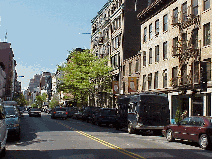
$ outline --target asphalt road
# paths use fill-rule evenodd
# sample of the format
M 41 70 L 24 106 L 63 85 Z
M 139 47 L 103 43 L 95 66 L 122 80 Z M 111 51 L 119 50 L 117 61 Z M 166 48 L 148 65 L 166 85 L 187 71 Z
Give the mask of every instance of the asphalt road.
M 5 159 L 38 159 L 36 158 L 44 159 L 130 159 L 128 158 L 150 159 L 204 159 L 212 158 L 212 150 L 203 150 L 199 148 L 198 144 L 186 141 L 167 142 L 165 138 L 161 136 L 129 134 L 124 131 L 120 131 L 104 126 L 101 127 L 77 120 L 71 119 L 64 120 L 58 119 L 51 119 L 49 114 L 42 113 L 42 117 L 29 117 L 27 113 L 25 113 L 21 120 L 21 138 L 18 142 L 12 138 L 8 138 Z

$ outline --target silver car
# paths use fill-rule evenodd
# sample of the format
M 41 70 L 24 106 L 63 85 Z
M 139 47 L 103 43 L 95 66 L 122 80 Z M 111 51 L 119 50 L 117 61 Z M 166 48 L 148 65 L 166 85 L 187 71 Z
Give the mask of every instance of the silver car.
M 4 108 L 1 104 L 0 102 L 0 144 L 1 142 L 0 149 L 0 158 L 5 156 L 6 148 L 6 143 L 8 131 L 7 129 L 5 117 L 5 112 Z
M 17 106 L 4 106 L 6 114 L 6 121 L 8 132 L 8 136 L 15 136 L 18 141 L 20 138 L 20 118 L 18 110 L 16 107 Z
M 67 119 L 68 115 L 68 113 L 66 109 L 67 108 L 58 107 L 56 109 L 55 107 L 52 111 L 51 118 L 53 119 L 58 118 Z

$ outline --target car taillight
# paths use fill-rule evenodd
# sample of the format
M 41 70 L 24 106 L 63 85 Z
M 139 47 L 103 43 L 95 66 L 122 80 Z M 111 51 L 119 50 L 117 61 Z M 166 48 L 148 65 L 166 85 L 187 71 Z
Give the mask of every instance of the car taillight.
M 68 113 L 69 112 L 66 112 L 66 116 Z
M 56 112 L 53 113 L 56 114 Z

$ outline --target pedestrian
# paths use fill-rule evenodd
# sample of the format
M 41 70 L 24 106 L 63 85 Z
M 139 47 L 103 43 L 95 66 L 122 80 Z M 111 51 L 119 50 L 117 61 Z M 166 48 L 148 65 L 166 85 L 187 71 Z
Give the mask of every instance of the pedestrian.
M 188 111 L 186 110 L 185 109 L 181 116 L 182 118 L 183 119 L 187 117 L 188 115 Z

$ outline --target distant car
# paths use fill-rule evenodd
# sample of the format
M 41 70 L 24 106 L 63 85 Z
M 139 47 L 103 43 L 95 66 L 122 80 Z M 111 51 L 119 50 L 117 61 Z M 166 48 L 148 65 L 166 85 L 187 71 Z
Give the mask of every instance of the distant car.
M 6 114 L 6 121 L 8 132 L 8 136 L 15 136 L 19 141 L 20 137 L 20 119 L 18 109 L 17 110 L 16 106 L 4 106 Z
M 166 125 L 162 131 L 163 134 L 169 142 L 174 141 L 178 138 L 179 139 L 190 140 L 188 141 L 198 142 L 200 146 L 202 149 L 206 149 L 210 147 L 212 144 L 212 119 L 211 117 L 203 116 L 191 116 L 193 117 L 188 117 L 182 120 L 177 124 L 171 124 L 167 126 Z
M 100 110 L 94 114 L 93 115 L 93 119 L 92 123 L 100 126 L 104 124 L 108 126 L 111 124 L 115 126 L 116 120 L 116 109 L 112 108 L 100 108 Z
M 68 113 L 66 109 L 67 108 L 60 107 L 56 107 L 58 108 L 54 108 L 52 111 L 51 116 L 52 119 L 58 118 L 67 119 L 68 115 Z
M 24 111 L 24 107 L 17 106 L 19 107 L 16 108 L 18 108 L 20 116 L 25 116 L 23 115 Z
M 79 111 L 75 113 L 72 115 L 73 120 L 74 119 L 78 119 L 76 120 L 82 119 L 82 112 Z
M 66 107 L 68 113 L 68 117 L 72 117 L 74 114 L 78 112 L 78 108 L 76 107 Z
M 41 117 L 41 110 L 38 108 L 31 108 L 29 112 L 29 117 L 36 116 Z
M 1 142 L 0 151 L 0 157 L 4 157 L 5 156 L 6 148 L 6 143 L 8 131 L 7 128 L 5 116 L 5 110 L 3 106 L 1 105 L 1 101 L 0 103 L 0 144 Z

